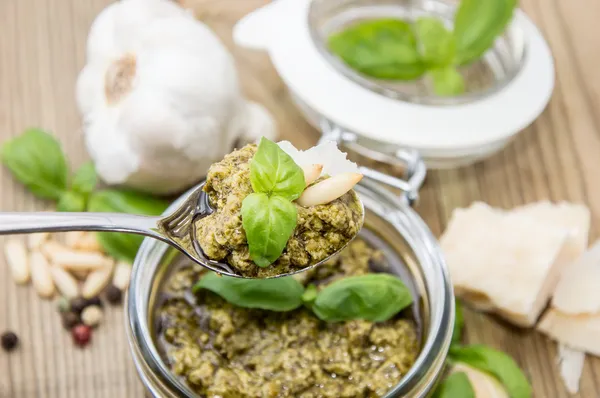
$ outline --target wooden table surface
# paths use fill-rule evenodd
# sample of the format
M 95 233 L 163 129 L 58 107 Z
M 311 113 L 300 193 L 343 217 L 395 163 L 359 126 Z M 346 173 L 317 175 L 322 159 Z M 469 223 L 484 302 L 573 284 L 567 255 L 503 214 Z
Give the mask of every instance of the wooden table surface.
M 453 209 L 479 199 L 498 207 L 508 207 L 542 199 L 585 202 L 593 212 L 592 240 L 598 239 L 600 223 L 600 80 L 599 72 L 600 2 L 595 0 L 521 0 L 521 6 L 540 28 L 551 45 L 556 62 L 557 80 L 553 97 L 547 109 L 534 124 L 503 152 L 477 165 L 456 170 L 429 173 L 417 210 L 437 236 L 441 233 Z M 88 29 L 94 17 L 110 0 L 0 0 L 0 141 L 14 136 L 31 126 L 41 127 L 55 133 L 61 140 L 74 167 L 86 160 L 74 98 L 75 79 L 84 62 L 84 46 Z M 143 390 L 129 357 L 123 326 L 122 309 L 109 309 L 106 322 L 95 332 L 93 344 L 87 349 L 75 349 L 68 333 L 63 330 L 53 303 L 40 300 L 30 287 L 15 287 L 3 262 L 0 266 L 0 330 L 11 329 L 19 333 L 22 343 L 19 350 L 10 354 L 0 352 L 0 397 L 100 398 L 143 397 Z M 198 17 L 210 25 L 232 49 L 237 61 L 244 89 L 248 96 L 264 104 L 276 117 L 282 137 L 305 148 L 316 141 L 319 134 L 305 122 L 291 102 L 282 83 L 264 54 L 233 48 L 229 31 L 238 18 L 267 0 L 186 0 L 195 10 Z M 491 317 L 468 311 L 466 318 L 466 334 L 469 342 L 482 342 L 506 351 L 518 361 L 532 381 L 536 397 L 568 397 L 557 372 L 555 344 L 536 332 L 513 330 Z M 35 199 L 13 180 L 5 168 L 0 168 L 0 210 L 41 210 L 48 205 Z M 579 397 L 600 397 L 600 360 L 587 357 Z

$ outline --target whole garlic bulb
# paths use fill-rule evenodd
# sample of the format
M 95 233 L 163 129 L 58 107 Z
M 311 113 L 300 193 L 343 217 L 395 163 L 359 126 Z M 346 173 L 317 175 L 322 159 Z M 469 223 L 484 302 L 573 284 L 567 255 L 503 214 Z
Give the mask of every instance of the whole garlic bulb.
M 127 186 L 159 194 L 177 193 L 205 176 L 209 166 L 230 152 L 236 141 L 249 142 L 263 136 L 274 139 L 275 129 L 273 119 L 262 106 L 245 100 L 240 91 L 236 69 L 231 55 L 211 30 L 185 10 L 169 0 L 122 0 L 109 6 L 98 15 L 90 30 L 87 46 L 87 64 L 80 73 L 77 83 L 77 102 L 83 118 L 85 142 L 100 177 L 107 183 Z

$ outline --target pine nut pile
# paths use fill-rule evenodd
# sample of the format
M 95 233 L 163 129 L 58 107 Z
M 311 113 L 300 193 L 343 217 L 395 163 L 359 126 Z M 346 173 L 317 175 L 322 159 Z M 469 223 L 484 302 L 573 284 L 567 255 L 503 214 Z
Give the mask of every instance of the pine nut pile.
M 47 300 L 56 298 L 64 327 L 72 333 L 74 343 L 79 346 L 85 346 L 90 342 L 92 329 L 102 323 L 104 306 L 101 296 L 111 304 L 120 304 L 124 290 L 128 287 L 131 273 L 131 264 L 113 259 L 104 253 L 94 233 L 74 231 L 65 233 L 63 239 L 59 240 L 59 234 L 39 233 L 27 235 L 25 239 L 18 237 L 10 237 L 5 241 L 4 253 L 14 281 L 20 285 L 31 284 L 40 298 Z

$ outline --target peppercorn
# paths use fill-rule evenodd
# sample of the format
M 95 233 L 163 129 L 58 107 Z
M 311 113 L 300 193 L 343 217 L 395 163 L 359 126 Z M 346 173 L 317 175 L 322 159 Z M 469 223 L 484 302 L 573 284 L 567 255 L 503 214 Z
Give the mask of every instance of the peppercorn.
M 2 348 L 6 351 L 11 351 L 17 346 L 19 341 L 18 337 L 14 332 L 8 331 L 2 334 L 1 338 L 1 342 Z
M 94 306 L 94 305 L 102 308 L 103 306 L 103 304 L 99 296 L 96 296 L 89 299 L 87 299 L 87 303 L 86 307 L 89 306 Z
M 77 324 L 72 330 L 72 335 L 74 343 L 81 347 L 85 346 L 90 342 L 91 338 L 92 331 L 90 327 L 82 324 Z
M 84 308 L 88 305 L 88 301 L 82 297 L 75 297 L 70 301 L 71 311 L 78 315 L 80 315 Z
M 64 328 L 68 330 L 70 330 L 75 326 L 80 323 L 80 318 L 76 313 L 72 312 L 67 312 L 62 314 L 62 323 Z
M 103 313 L 101 307 L 95 305 L 89 306 L 85 308 L 81 315 L 81 319 L 82 323 L 93 328 L 97 326 L 102 321 L 103 317 Z
M 116 304 L 120 303 L 122 298 L 122 294 L 121 290 L 112 284 L 111 284 L 105 289 L 106 299 L 112 304 Z
M 70 311 L 70 303 L 68 299 L 66 297 L 62 296 L 57 299 L 57 307 L 59 311 L 59 312 L 64 313 Z

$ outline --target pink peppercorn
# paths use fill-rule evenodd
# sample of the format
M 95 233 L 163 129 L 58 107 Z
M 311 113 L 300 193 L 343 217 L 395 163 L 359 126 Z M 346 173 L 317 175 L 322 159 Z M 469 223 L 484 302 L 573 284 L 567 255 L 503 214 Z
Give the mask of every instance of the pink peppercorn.
M 91 328 L 86 325 L 80 324 L 73 327 L 72 331 L 72 335 L 74 343 L 79 346 L 82 347 L 86 346 L 90 341 L 91 339 L 92 332 Z

